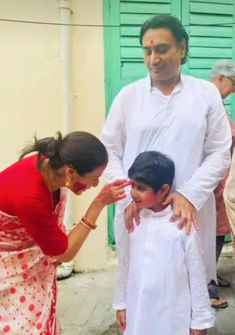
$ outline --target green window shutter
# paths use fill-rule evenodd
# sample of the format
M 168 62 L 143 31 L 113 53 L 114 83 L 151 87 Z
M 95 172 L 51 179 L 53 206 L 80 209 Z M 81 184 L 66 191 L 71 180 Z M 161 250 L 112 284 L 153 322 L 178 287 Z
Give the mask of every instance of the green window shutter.
M 186 26 L 189 36 L 189 57 L 186 71 L 185 72 L 193 76 L 210 80 L 210 72 L 213 64 L 221 59 L 235 59 L 234 54 L 234 38 L 235 4 L 234 0 L 207 0 L 203 1 L 199 0 L 183 0 L 184 2 L 183 6 L 184 10 L 182 14 L 182 23 Z M 225 101 L 228 112 L 232 101 L 231 96 Z M 234 110 L 235 105 L 233 104 L 231 111 Z

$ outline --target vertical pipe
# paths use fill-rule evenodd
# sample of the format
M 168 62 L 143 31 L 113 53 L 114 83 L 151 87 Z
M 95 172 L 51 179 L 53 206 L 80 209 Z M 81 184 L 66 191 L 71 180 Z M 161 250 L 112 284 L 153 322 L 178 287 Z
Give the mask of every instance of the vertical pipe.
M 72 109 L 71 79 L 71 36 L 70 27 L 72 11 L 71 6 L 71 0 L 58 0 L 59 4 L 61 29 L 61 46 L 60 51 L 61 55 L 62 85 L 62 131 L 64 135 L 72 131 L 72 122 L 73 118 Z M 64 223 L 67 231 L 70 231 L 72 229 L 73 217 L 73 210 L 71 193 L 68 191 L 68 197 L 65 212 L 64 219 Z M 57 279 L 67 278 L 72 273 L 73 269 L 74 262 L 72 261 L 70 262 L 66 262 L 57 267 Z
M 59 0 L 60 17 L 61 29 L 61 55 L 62 77 L 62 81 L 63 103 L 63 129 L 64 133 L 70 132 L 72 128 L 72 107 L 71 98 L 72 100 L 71 93 L 71 32 L 71 28 L 69 25 L 71 22 L 72 9 L 71 8 L 71 0 Z
M 60 50 L 61 54 L 62 83 L 62 117 L 63 133 L 66 134 L 72 131 L 72 121 L 73 117 L 72 112 L 72 105 L 71 82 L 71 28 L 69 25 L 71 22 L 72 9 L 71 8 L 71 0 L 59 0 L 60 19 L 61 27 L 61 46 Z M 68 192 L 68 199 L 65 212 L 64 223 L 67 229 L 71 231 L 73 219 L 72 212 L 72 203 L 71 194 L 72 193 Z

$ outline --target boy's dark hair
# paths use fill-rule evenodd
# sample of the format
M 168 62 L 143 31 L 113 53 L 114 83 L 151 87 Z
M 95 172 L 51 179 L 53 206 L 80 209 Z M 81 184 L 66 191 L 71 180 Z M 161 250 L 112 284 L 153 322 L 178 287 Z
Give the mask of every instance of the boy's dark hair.
M 164 184 L 168 184 L 171 188 L 173 182 L 175 171 L 175 166 L 173 161 L 167 156 L 159 152 L 155 151 L 147 151 L 142 153 L 137 156 L 134 162 L 128 171 L 129 178 L 133 179 L 146 185 L 152 188 L 156 192 L 158 192 Z
M 155 16 L 151 18 L 144 22 L 141 28 L 140 33 L 139 39 L 141 46 L 144 34 L 150 29 L 154 29 L 163 28 L 170 30 L 173 35 L 175 39 L 177 44 L 185 40 L 185 44 L 186 50 L 184 58 L 183 57 L 180 64 L 184 64 L 186 61 L 188 53 L 188 35 L 182 24 L 179 19 L 173 16 L 169 15 L 158 15 L 160 16 Z

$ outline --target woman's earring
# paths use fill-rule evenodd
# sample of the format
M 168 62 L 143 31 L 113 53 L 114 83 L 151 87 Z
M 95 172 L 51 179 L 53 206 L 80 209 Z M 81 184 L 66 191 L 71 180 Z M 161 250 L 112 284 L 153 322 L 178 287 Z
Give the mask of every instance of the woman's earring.
M 69 181 L 66 181 L 65 186 L 66 188 L 70 188 L 71 184 Z
M 67 172 L 66 175 L 67 179 L 65 183 L 65 187 L 70 188 L 72 185 L 72 180 L 70 179 L 72 179 L 70 174 Z

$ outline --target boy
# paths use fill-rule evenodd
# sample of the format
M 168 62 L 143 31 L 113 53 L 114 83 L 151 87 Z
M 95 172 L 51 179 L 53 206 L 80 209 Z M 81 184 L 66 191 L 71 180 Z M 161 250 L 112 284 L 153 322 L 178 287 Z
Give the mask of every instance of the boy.
M 149 151 L 140 154 L 135 160 L 128 173 L 133 182 L 131 194 L 140 211 L 140 218 L 141 224 L 136 227 L 133 233 L 123 236 L 120 247 L 126 250 L 126 257 L 119 266 L 119 275 L 116 296 L 113 306 L 117 311 L 117 322 L 119 329 L 127 335 L 206 335 L 206 329 L 212 327 L 214 323 L 214 317 L 210 305 L 206 282 L 206 277 L 202 257 L 201 247 L 197 232 L 193 230 L 190 235 L 186 235 L 184 231 L 177 228 L 177 224 L 169 221 L 172 214 L 172 207 L 163 204 L 170 191 L 173 182 L 175 169 L 173 161 L 161 153 L 153 151 Z

